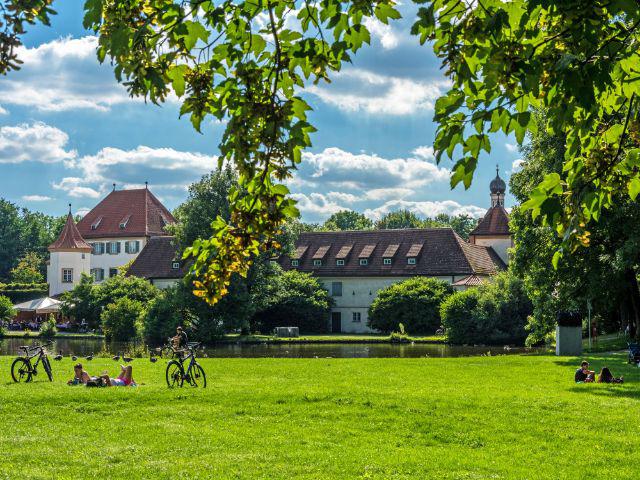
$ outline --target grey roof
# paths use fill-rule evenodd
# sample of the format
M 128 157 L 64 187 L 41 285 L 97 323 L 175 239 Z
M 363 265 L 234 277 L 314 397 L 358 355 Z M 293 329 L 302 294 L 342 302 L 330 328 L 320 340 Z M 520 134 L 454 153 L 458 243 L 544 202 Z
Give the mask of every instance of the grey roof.
M 128 271 L 127 275 L 140 277 L 148 279 L 179 279 L 184 277 L 190 268 L 180 258 L 173 236 L 157 236 L 150 238 L 145 246 L 133 262 Z M 174 262 L 180 262 L 180 267 L 176 269 L 172 267 Z
M 472 245 L 462 239 L 450 228 L 431 228 L 426 229 L 373 230 L 367 231 L 309 232 L 301 233 L 296 243 L 296 250 L 301 251 L 304 246 L 306 253 L 298 258 L 299 262 L 298 267 L 291 267 L 291 258 L 285 254 L 277 260 L 283 268 L 311 272 L 319 276 L 412 276 L 419 275 L 432 276 L 471 275 L 475 274 L 490 275 L 505 268 L 505 264 L 491 247 Z M 347 256 L 343 266 L 336 265 L 337 258 L 344 259 L 338 255 L 345 245 L 353 245 L 353 252 L 362 252 L 367 246 L 376 245 L 368 258 L 367 265 L 360 265 L 359 255 Z M 322 247 L 329 247 L 322 257 L 322 265 L 315 266 L 313 260 L 319 257 L 313 254 Z M 390 265 L 383 265 L 383 258 L 389 258 L 387 251 L 394 251 L 394 245 L 398 246 Z M 408 264 L 407 258 L 416 257 L 415 265 Z

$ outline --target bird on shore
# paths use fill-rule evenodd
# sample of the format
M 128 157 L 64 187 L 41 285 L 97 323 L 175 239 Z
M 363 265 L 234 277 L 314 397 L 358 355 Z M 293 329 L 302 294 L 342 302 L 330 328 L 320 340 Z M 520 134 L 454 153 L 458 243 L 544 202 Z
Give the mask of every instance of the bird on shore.
M 152 363 L 156 363 L 158 359 L 156 358 L 158 357 L 154 357 L 152 353 L 150 351 L 150 362 Z
M 78 358 L 78 357 L 74 355 L 71 357 L 72 361 L 76 361 Z
M 87 361 L 91 361 L 94 357 L 93 356 L 93 351 L 91 354 L 85 357 Z
M 120 359 L 120 354 L 116 354 L 118 355 L 114 355 L 112 358 L 112 360 L 117 361 Z
M 122 356 L 122 360 L 127 363 L 128 363 L 132 362 L 133 358 L 129 357 Z
M 63 357 L 61 349 L 58 354 L 59 355 L 57 355 L 52 358 L 56 361 L 61 361 Z

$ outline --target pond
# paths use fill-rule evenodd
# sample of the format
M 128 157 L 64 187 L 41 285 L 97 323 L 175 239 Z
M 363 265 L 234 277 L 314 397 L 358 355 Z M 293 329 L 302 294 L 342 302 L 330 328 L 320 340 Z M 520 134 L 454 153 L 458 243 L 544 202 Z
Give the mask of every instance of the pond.
M 546 349 L 514 348 L 506 348 L 498 346 L 453 346 L 441 344 L 394 344 L 382 343 L 360 344 L 308 344 L 221 344 L 205 347 L 199 355 L 216 358 L 409 358 L 432 357 L 452 357 L 507 354 L 542 353 Z M 129 343 L 107 343 L 103 339 L 89 338 L 54 338 L 54 344 L 49 350 L 56 353 L 61 351 L 65 356 L 74 355 L 81 357 L 103 351 L 112 353 L 131 352 L 136 345 Z M 19 346 L 43 343 L 41 339 L 12 338 L 0 339 L 0 355 L 17 355 Z

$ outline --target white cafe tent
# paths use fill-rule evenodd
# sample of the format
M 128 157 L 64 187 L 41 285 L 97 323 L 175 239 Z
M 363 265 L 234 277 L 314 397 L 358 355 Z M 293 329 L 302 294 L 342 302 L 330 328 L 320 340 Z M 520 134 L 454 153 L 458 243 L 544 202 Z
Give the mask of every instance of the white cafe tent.
M 48 297 L 44 297 L 42 298 L 36 299 L 14 305 L 14 309 L 19 312 L 32 312 L 35 314 L 40 314 L 59 313 L 61 302 L 55 299 Z

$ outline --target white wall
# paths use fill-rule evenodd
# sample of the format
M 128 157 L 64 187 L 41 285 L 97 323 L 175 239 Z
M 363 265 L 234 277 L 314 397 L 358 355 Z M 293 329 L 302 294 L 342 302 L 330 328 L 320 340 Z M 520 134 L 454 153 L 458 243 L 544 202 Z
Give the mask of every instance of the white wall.
M 475 244 L 482 246 L 491 246 L 496 252 L 506 265 L 509 263 L 508 249 L 512 247 L 513 243 L 511 238 L 499 237 L 486 237 L 476 236 L 475 239 Z
M 332 295 L 332 282 L 342 282 L 342 296 L 332 296 L 335 302 L 332 312 L 341 312 L 342 333 L 370 333 L 375 332 L 367 326 L 368 314 L 368 309 L 380 290 L 398 282 L 406 280 L 411 277 L 320 277 L 319 280 Z M 451 283 L 466 277 L 462 276 L 451 276 L 433 277 Z M 353 312 L 361 313 L 361 322 L 353 322 Z M 328 321 L 331 330 L 331 315 Z
M 51 296 L 59 294 L 72 289 L 75 285 L 79 283 L 82 273 L 89 274 L 91 253 L 83 253 L 77 251 L 73 252 L 51 252 L 50 259 L 47 269 L 47 280 L 49 284 L 49 295 Z M 71 268 L 73 271 L 73 283 L 62 283 L 62 268 Z
M 181 279 L 152 279 L 151 282 L 153 285 L 160 289 L 165 289 L 177 284 L 180 280 Z
M 106 238 L 85 240 L 89 243 L 105 243 L 113 241 L 118 241 L 121 245 L 119 254 L 112 254 L 104 253 L 100 255 L 90 255 L 90 269 L 101 268 L 104 270 L 104 278 L 105 280 L 109 278 L 109 269 L 122 267 L 136 258 L 147 242 L 146 237 L 124 237 L 120 238 Z M 136 240 L 140 242 L 140 247 L 137 254 L 131 254 L 125 253 L 125 242 L 130 241 L 136 241 Z

